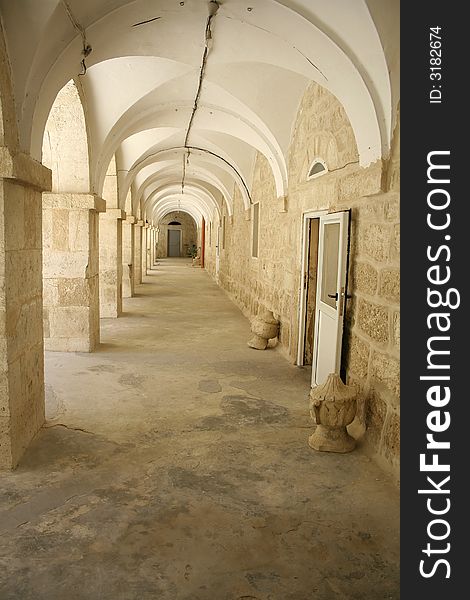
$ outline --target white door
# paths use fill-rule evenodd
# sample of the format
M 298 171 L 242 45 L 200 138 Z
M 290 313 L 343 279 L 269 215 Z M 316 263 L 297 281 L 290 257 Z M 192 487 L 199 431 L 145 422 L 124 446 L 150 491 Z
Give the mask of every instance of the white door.
M 219 226 L 217 227 L 216 244 L 216 253 L 215 270 L 216 280 L 218 281 L 219 272 L 220 264 L 220 253 L 221 231 L 221 227 Z
M 339 374 L 340 366 L 346 290 L 349 212 L 341 212 L 320 216 L 318 259 L 317 288 L 315 312 L 315 327 L 313 348 L 312 381 L 312 387 L 324 383 L 329 374 L 334 372 Z

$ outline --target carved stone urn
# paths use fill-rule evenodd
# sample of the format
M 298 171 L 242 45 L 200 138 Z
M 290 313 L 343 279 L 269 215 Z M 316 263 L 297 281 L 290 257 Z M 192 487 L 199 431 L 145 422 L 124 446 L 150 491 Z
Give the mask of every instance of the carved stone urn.
M 251 332 L 253 333 L 253 337 L 247 342 L 249 347 L 260 350 L 265 350 L 269 340 L 278 336 L 279 328 L 279 321 L 275 319 L 272 311 L 263 308 L 259 311 L 258 315 L 251 320 Z
M 354 419 L 356 412 L 356 399 L 357 391 L 354 386 L 345 385 L 337 374 L 331 373 L 324 384 L 312 389 L 310 393 L 310 413 L 312 418 L 317 424 L 315 431 L 309 438 L 308 443 L 311 448 L 320 451 L 344 453 L 352 451 L 355 446 L 355 441 L 348 433 L 346 428 Z

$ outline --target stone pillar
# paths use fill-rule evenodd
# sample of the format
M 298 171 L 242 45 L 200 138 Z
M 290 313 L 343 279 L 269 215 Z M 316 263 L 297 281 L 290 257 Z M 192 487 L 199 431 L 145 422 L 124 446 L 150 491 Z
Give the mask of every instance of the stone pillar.
M 134 296 L 134 279 L 133 275 L 134 261 L 134 224 L 136 220 L 134 216 L 127 216 L 125 221 L 122 221 L 122 262 L 123 266 L 122 281 L 122 294 L 123 298 L 129 298 Z
M 151 231 L 150 238 L 150 269 L 154 269 L 153 268 L 155 264 L 155 229 L 153 226 L 150 231 Z
M 43 198 L 43 271 L 44 314 L 44 334 L 46 350 L 88 352 L 93 351 L 99 343 L 99 320 L 100 314 L 99 291 L 99 213 L 106 209 L 105 201 L 93 194 L 68 193 L 44 193 Z
M 51 189 L 51 172 L 25 154 L 12 152 L 6 147 L 0 145 L 0 469 L 10 469 L 16 466 L 24 451 L 44 422 L 44 379 L 42 301 L 42 243 L 41 226 L 42 216 L 41 191 Z
M 122 312 L 122 276 L 123 272 L 122 255 L 122 220 L 126 218 L 126 213 L 120 209 L 114 208 L 108 208 L 105 213 L 100 214 L 99 244 L 100 286 L 99 284 L 100 302 L 100 314 L 101 318 L 117 318 Z
M 149 247 L 150 233 L 151 232 L 149 224 L 145 222 L 142 232 L 143 239 L 142 240 L 142 280 L 147 274 L 147 270 L 150 265 L 150 256 L 149 258 L 150 251 Z
M 133 269 L 134 277 L 134 284 L 137 285 L 142 283 L 142 236 L 143 222 L 144 221 L 140 220 L 135 223 L 134 228 L 134 271 Z
M 158 261 L 158 254 L 157 249 L 159 238 L 159 229 L 155 228 L 154 232 L 153 245 L 153 265 L 156 265 Z

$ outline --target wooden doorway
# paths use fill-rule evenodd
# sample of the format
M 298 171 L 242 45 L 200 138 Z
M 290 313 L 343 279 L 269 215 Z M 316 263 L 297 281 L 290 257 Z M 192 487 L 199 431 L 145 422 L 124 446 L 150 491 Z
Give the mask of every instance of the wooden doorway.
M 168 257 L 181 257 L 181 229 L 168 229 L 168 249 L 167 253 Z

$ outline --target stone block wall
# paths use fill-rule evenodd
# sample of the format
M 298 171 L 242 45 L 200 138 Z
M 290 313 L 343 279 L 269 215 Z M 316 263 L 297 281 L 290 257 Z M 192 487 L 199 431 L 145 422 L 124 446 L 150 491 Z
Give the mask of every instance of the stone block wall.
M 190 245 L 193 244 L 197 245 L 198 241 L 197 236 L 197 227 L 195 221 L 189 214 L 179 211 L 175 211 L 165 216 L 160 222 L 158 226 L 159 232 L 157 250 L 157 258 L 163 258 L 168 256 L 168 224 L 173 221 L 181 223 L 182 239 L 182 251 L 181 256 L 188 257 L 187 251 Z
M 218 225 L 216 217 L 212 222 L 206 223 L 205 240 L 205 268 L 215 280 L 216 276 L 216 245 L 217 227 Z
M 241 196 L 235 188 L 233 219 L 225 218 L 225 248 L 220 249 L 220 268 L 218 281 L 248 317 L 256 313 L 261 304 L 271 309 L 280 320 L 280 349 L 290 361 L 295 362 L 298 343 L 299 302 L 301 283 L 302 220 L 304 212 L 351 210 L 351 238 L 349 282 L 348 290 L 352 297 L 347 306 L 342 368 L 348 382 L 358 384 L 360 391 L 358 422 L 364 432 L 363 440 L 383 463 L 397 473 L 399 460 L 399 144 L 393 143 L 391 159 L 376 162 L 363 169 L 360 165 L 353 132 L 342 106 L 328 91 L 313 83 L 307 89 L 301 102 L 292 134 L 288 165 L 289 185 L 285 212 L 281 212 L 283 205 L 277 198 L 271 168 L 263 155 L 257 156 L 251 193 L 252 201 L 260 204 L 259 216 L 260 226 L 258 259 L 251 257 L 252 223 L 244 208 Z M 206 268 L 215 277 L 216 222 L 214 222 L 211 243 L 206 229 Z M 307 179 L 309 167 L 315 158 L 322 158 L 329 168 L 326 174 L 311 180 Z M 399 134 L 397 129 L 394 142 Z
M 344 338 L 344 362 L 349 381 L 357 385 L 361 391 L 361 398 L 359 419 L 367 429 L 364 439 L 384 460 L 398 470 L 399 462 L 399 420 L 400 416 L 399 397 L 400 307 L 399 234 L 399 197 L 397 191 L 390 191 L 363 198 L 359 206 L 354 206 L 352 213 L 352 259 L 349 290 L 354 295 L 347 314 L 347 327 Z

